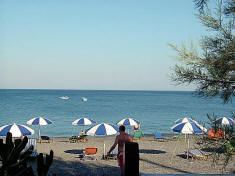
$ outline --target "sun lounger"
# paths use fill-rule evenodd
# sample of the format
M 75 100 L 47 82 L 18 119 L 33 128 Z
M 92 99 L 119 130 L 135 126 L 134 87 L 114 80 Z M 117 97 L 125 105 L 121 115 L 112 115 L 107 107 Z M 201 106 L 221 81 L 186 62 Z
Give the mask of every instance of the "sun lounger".
M 84 142 L 88 141 L 87 136 L 88 135 L 83 135 L 79 136 L 73 136 L 69 138 L 69 142 L 72 143 L 80 142 Z
M 117 159 L 118 151 L 117 150 L 113 150 L 109 155 L 104 155 L 106 156 L 102 159 L 112 159 L 116 160 Z
M 72 136 L 69 138 L 69 142 L 72 143 L 76 143 L 78 139 L 78 137 L 76 136 Z
M 88 141 L 87 136 L 88 135 L 82 135 L 78 136 L 78 141 L 80 142 L 84 142 Z
M 38 141 L 41 143 L 49 143 L 53 142 L 53 139 L 51 137 L 47 136 L 41 136 L 40 140 Z
M 97 147 L 87 147 L 89 148 L 85 148 L 81 157 L 83 159 L 92 159 L 92 160 L 96 159 L 97 161 L 97 156 L 96 156 L 98 149 Z
M 200 159 L 207 160 L 208 159 L 208 155 L 203 152 L 199 149 L 189 149 L 188 152 L 186 150 L 185 153 L 186 157 L 187 155 L 193 159 Z
M 163 137 L 161 133 L 157 132 L 155 132 L 154 135 L 154 139 L 158 141 L 168 141 L 168 139 Z
M 32 146 L 33 146 L 32 152 L 30 156 L 30 157 L 34 158 L 38 155 L 37 150 L 37 140 L 35 139 L 30 139 L 29 137 L 28 142 L 25 147 L 23 151 L 23 152 L 29 149 L 31 145 Z

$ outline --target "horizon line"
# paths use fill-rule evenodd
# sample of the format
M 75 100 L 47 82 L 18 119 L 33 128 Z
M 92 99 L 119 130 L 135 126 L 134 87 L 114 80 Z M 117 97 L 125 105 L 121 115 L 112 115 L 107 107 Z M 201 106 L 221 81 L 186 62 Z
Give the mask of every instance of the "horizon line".
M 0 90 L 75 90 L 90 91 L 170 91 L 174 92 L 172 91 L 185 92 L 194 92 L 197 90 L 152 90 L 136 89 L 63 89 L 57 88 L 59 89 L 47 88 L 0 88 Z

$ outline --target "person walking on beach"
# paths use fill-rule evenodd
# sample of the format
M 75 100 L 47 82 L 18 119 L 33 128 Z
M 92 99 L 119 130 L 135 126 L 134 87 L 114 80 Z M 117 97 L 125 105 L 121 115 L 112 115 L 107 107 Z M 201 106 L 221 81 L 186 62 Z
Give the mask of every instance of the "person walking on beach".
M 114 143 L 107 154 L 108 156 L 116 146 L 118 143 L 118 164 L 120 167 L 121 172 L 121 176 L 124 176 L 124 163 L 123 158 L 124 150 L 124 146 L 125 142 L 132 142 L 133 140 L 131 136 L 129 134 L 125 133 L 125 126 L 121 125 L 119 128 L 119 130 L 120 134 L 116 136 L 115 142 Z

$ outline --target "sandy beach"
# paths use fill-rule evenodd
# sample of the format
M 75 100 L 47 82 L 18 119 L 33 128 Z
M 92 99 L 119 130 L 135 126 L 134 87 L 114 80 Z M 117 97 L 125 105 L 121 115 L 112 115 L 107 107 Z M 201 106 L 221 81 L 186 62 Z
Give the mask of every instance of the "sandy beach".
M 106 152 L 114 142 L 114 137 L 106 137 L 104 138 L 89 138 L 87 142 L 83 143 L 82 142 L 76 143 L 70 143 L 68 138 L 54 138 L 53 143 L 38 143 L 37 149 L 38 153 L 42 152 L 43 153 L 48 154 L 51 149 L 54 151 L 54 160 L 49 173 L 51 174 L 55 173 L 57 176 L 68 175 L 111 175 L 115 176 L 120 174 L 118 165 L 116 160 L 102 160 L 102 156 L 104 151 L 104 142 L 106 146 Z M 184 152 L 187 148 L 187 144 L 184 139 L 173 141 L 160 142 L 153 139 L 153 137 L 144 137 L 140 140 L 136 141 L 139 145 L 140 153 L 139 170 L 141 175 L 164 174 L 222 174 L 221 166 L 214 167 L 210 156 L 207 161 L 202 160 L 198 160 L 186 159 L 184 156 Z M 97 160 L 80 160 L 79 155 L 85 147 L 98 147 L 98 151 Z M 226 170 L 223 174 L 231 174 L 235 167 L 235 163 L 231 161 Z M 190 141 L 190 146 L 193 147 L 194 145 L 194 141 L 192 138 Z M 233 158 L 234 161 L 234 155 Z

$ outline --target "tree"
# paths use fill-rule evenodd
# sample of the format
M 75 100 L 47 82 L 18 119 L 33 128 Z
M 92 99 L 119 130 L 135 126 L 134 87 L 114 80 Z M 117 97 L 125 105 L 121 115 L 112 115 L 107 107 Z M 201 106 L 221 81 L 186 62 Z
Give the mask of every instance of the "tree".
M 190 84 L 194 83 L 197 87 L 199 95 L 206 96 L 213 96 L 220 95 L 226 104 L 235 94 L 235 39 L 234 35 L 235 23 L 234 25 L 235 17 L 235 0 L 221 0 L 216 3 L 217 8 L 212 11 L 208 8 L 209 0 L 194 0 L 196 8 L 197 8 L 199 13 L 197 16 L 200 20 L 203 25 L 211 32 L 211 34 L 202 38 L 201 43 L 201 48 L 199 55 L 192 43 L 191 47 L 188 50 L 184 45 L 180 48 L 173 44 L 169 44 L 178 54 L 178 59 L 181 63 L 181 65 L 177 64 L 174 69 L 174 73 L 172 76 L 172 80 L 179 84 L 183 84 L 187 83 Z M 212 3 L 216 1 L 212 1 Z
M 206 36 L 202 37 L 200 45 L 200 50 L 198 53 L 192 43 L 188 49 L 184 44 L 180 48 L 173 44 L 169 44 L 178 54 L 177 58 L 180 63 L 175 66 L 173 75 L 172 76 L 172 80 L 179 84 L 183 84 L 187 83 L 190 84 L 194 83 L 197 87 L 197 91 L 201 96 L 210 97 L 220 95 L 224 102 L 224 103 L 228 103 L 231 98 L 235 95 L 235 39 L 234 35 L 235 23 L 234 25 L 235 17 L 235 0 L 220 0 L 216 1 L 202 0 L 194 0 L 195 6 L 198 11 L 197 17 L 201 20 L 199 21 L 211 32 Z M 219 129 L 225 130 L 226 134 L 224 139 L 218 140 L 208 139 L 207 135 L 203 135 L 201 138 L 198 138 L 197 144 L 204 148 L 212 149 L 211 155 L 213 159 L 213 163 L 217 165 L 222 160 L 224 170 L 231 159 L 231 151 L 234 152 L 235 147 L 234 126 L 226 127 L 216 124 L 217 115 L 207 115 L 211 123 L 211 126 L 215 131 Z M 216 9 L 209 8 L 209 7 L 216 5 Z M 235 118 L 235 114 L 231 114 L 233 118 Z M 212 3 L 217 2 L 217 5 Z

